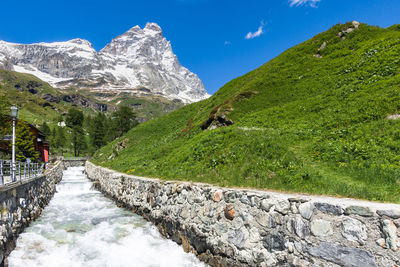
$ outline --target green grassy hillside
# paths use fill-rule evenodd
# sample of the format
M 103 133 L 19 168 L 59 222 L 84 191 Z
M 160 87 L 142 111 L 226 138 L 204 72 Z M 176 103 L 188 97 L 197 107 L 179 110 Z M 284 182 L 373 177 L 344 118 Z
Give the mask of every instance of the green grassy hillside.
M 21 109 L 20 117 L 34 124 L 41 124 L 45 121 L 48 123 L 55 123 L 60 115 L 66 112 L 73 106 L 81 110 L 87 115 L 96 113 L 101 105 L 107 105 L 107 114 L 116 110 L 118 106 L 124 105 L 132 107 L 140 121 L 145 121 L 163 115 L 183 106 L 183 102 L 169 100 L 160 96 L 138 96 L 134 94 L 126 93 L 112 92 L 104 93 L 82 89 L 70 88 L 61 90 L 52 87 L 47 83 L 32 75 L 4 70 L 0 70 L 0 92 L 1 102 L 6 102 L 5 106 L 9 106 L 9 103 L 17 104 Z M 0 113 L 4 113 L 8 114 L 9 110 L 1 110 L 0 106 Z
M 68 111 L 68 107 L 66 105 L 50 103 L 42 99 L 44 95 L 49 94 L 60 97 L 61 93 L 33 75 L 19 73 L 14 71 L 0 70 L 0 93 L 1 101 L 3 104 L 0 113 L 9 114 L 9 108 L 11 104 L 17 104 L 20 108 L 20 113 L 19 117 L 24 120 L 26 120 L 34 124 L 41 124 L 45 121 L 49 122 L 54 120 L 55 122 L 58 116 L 64 112 Z
M 392 120 L 387 117 L 400 113 L 400 32 L 397 25 L 384 29 L 361 24 L 358 29 L 351 23 L 337 25 L 307 41 L 292 48 L 255 70 L 228 83 L 209 99 L 182 108 L 170 114 L 142 124 L 131 131 L 124 137 L 111 143 L 96 153 L 93 162 L 117 170 L 143 176 L 206 182 L 227 186 L 250 187 L 351 197 L 383 201 L 400 202 L 400 120 Z

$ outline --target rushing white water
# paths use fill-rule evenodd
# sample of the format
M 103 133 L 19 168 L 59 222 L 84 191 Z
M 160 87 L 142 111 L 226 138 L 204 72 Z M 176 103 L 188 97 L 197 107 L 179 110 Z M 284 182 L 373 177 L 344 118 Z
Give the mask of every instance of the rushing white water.
M 175 243 L 162 237 L 155 226 L 129 211 L 118 207 L 110 200 L 104 197 L 97 191 L 92 188 L 92 184 L 83 173 L 83 167 L 73 167 L 64 172 L 62 181 L 57 186 L 57 191 L 50 203 L 44 210 L 40 218 L 24 231 L 18 239 L 16 248 L 9 256 L 9 266 L 21 266 L 25 267 L 42 266 L 60 267 L 67 266 L 156 266 L 205 266 L 192 254 L 185 253 L 182 248 Z

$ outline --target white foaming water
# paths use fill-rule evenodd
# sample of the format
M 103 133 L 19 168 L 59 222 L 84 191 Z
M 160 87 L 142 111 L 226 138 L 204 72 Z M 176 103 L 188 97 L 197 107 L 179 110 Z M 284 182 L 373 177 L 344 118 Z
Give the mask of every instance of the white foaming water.
M 110 200 L 104 197 L 97 191 L 92 188 L 92 184 L 83 173 L 83 167 L 73 167 L 64 172 L 63 179 L 57 186 L 57 191 L 50 203 L 44 210 L 40 218 L 24 231 L 17 240 L 17 246 L 8 258 L 10 267 L 15 266 L 31 267 L 36 266 L 78 267 L 101 266 L 169 266 L 173 267 L 180 266 L 205 266 L 192 254 L 185 253 L 182 248 L 175 243 L 161 236 L 156 227 L 139 216 L 117 206 Z

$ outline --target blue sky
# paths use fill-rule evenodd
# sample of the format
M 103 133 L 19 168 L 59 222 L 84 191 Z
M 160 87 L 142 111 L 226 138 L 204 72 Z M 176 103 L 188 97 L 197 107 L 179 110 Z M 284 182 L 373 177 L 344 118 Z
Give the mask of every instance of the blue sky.
M 292 46 L 304 41 L 336 24 L 354 20 L 384 27 L 400 23 L 400 1 L 396 0 L 232 0 L 157 0 L 152 1 L 120 0 L 107 1 L 103 0 L 62 0 L 28 0 L 15 1 L 4 0 L 1 5 L 0 28 L 0 39 L 11 42 L 23 43 L 61 41 L 77 38 L 88 39 L 98 51 L 115 37 L 136 25 L 143 27 L 148 22 L 156 22 L 162 27 L 165 37 L 170 40 L 174 51 L 182 65 L 199 75 L 209 93 L 213 93 L 230 80 L 256 68 Z

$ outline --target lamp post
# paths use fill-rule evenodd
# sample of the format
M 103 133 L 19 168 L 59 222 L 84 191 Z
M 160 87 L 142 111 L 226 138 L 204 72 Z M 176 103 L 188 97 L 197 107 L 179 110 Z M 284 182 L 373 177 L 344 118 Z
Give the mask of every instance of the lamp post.
M 15 125 L 16 119 L 18 115 L 18 109 L 14 104 L 10 109 L 13 122 L 13 126 L 12 143 L 12 169 L 11 178 L 12 182 L 15 182 L 16 180 L 16 169 L 15 150 Z

